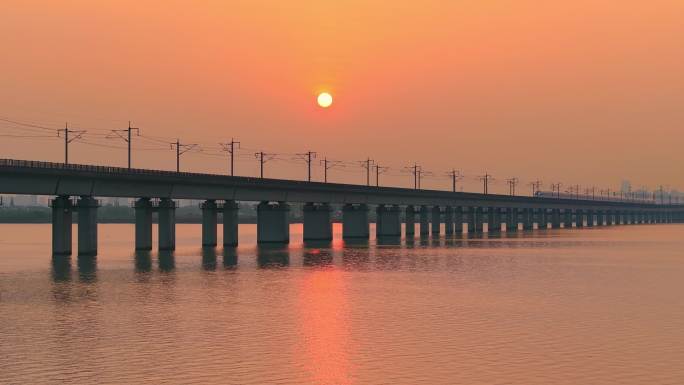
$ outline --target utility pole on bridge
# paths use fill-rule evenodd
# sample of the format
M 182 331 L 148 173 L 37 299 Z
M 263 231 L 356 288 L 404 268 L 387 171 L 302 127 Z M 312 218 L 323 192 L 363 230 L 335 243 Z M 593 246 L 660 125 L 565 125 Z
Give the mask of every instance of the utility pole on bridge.
M 480 181 L 481 179 L 483 182 L 483 188 L 485 196 L 487 193 L 488 195 L 488 187 L 489 181 L 493 179 L 492 177 L 493 176 L 486 173 L 484 176 L 480 177 Z
M 140 134 L 139 128 L 131 127 L 131 120 L 128 123 L 128 128 L 126 129 L 115 130 L 111 130 L 113 134 L 127 142 L 128 154 L 128 160 L 127 164 L 129 169 L 131 169 L 131 164 L 132 164 L 131 160 L 132 136 L 131 134 L 134 129 L 138 137 Z M 126 132 L 127 136 L 121 135 L 121 132 Z M 111 138 L 111 136 L 107 136 L 107 138 Z
M 323 166 L 324 170 L 324 183 L 328 183 L 327 175 L 327 171 L 332 168 L 341 163 L 340 161 L 332 161 L 327 159 L 327 157 L 320 161 Z
M 515 196 L 515 190 L 516 186 L 519 182 L 519 180 L 517 177 L 513 177 L 506 180 L 509 186 L 509 195 L 511 196 Z
M 383 167 L 376 163 L 374 166 L 376 171 L 376 187 L 379 187 L 379 176 L 380 174 L 388 169 L 388 167 Z
M 307 163 L 308 173 L 308 182 L 311 182 L 311 167 L 312 159 L 316 159 L 316 152 L 309 151 L 305 153 L 295 154 L 302 159 Z
M 172 148 L 175 146 L 176 152 L 176 166 L 177 164 L 176 172 L 180 172 L 180 156 L 185 153 L 193 149 L 199 145 L 195 144 L 182 144 L 178 138 L 176 142 L 171 144 Z
M 262 152 L 259 152 L 255 153 L 255 157 L 259 160 L 260 164 L 260 178 L 264 179 L 264 164 L 268 161 L 272 159 L 273 154 L 270 154 Z
M 61 132 L 65 133 L 64 134 L 65 155 L 65 159 L 64 163 L 69 165 L 69 155 L 68 146 L 72 141 L 80 139 L 86 131 L 84 130 L 72 130 L 68 128 L 68 123 L 65 123 L 65 128 L 57 130 L 58 135 L 59 137 Z M 70 138 L 69 135 L 71 133 L 75 134 L 75 136 Z
M 227 143 L 220 143 L 221 147 L 222 147 L 222 151 L 228 152 L 230 156 L 230 175 L 234 177 L 234 161 L 235 145 L 239 145 L 237 146 L 238 150 L 240 147 L 240 143 L 239 141 L 235 141 L 234 138 L 231 138 L 231 141 Z
M 456 192 L 456 181 L 461 178 L 461 172 L 454 169 L 453 169 L 447 174 L 451 177 L 452 181 L 452 192 Z
M 374 162 L 375 161 L 369 158 L 368 158 L 365 160 L 360 162 L 362 166 L 362 167 L 366 169 L 367 179 L 367 186 L 370 186 L 370 178 L 371 166 L 372 166 Z
M 539 180 L 537 180 L 530 183 L 528 184 L 531 186 L 532 190 L 532 196 L 536 196 L 536 193 L 540 191 L 542 182 Z

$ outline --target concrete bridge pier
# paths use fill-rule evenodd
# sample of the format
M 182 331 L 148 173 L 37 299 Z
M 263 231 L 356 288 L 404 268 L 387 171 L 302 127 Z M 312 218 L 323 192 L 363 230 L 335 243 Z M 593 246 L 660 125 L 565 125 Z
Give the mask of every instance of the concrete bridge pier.
M 449 206 L 446 206 L 444 212 L 445 234 L 448 236 L 452 236 L 454 232 L 454 211 L 453 207 Z
M 488 227 L 488 233 L 495 233 L 501 231 L 501 219 L 500 208 L 490 207 L 488 210 L 488 215 L 487 219 Z
M 483 233 L 484 212 L 482 207 L 472 207 L 471 209 L 472 215 L 471 219 L 472 223 L 473 233 Z M 470 232 L 470 227 L 469 230 Z
M 215 200 L 207 200 L 200 205 L 202 213 L 202 247 L 215 247 L 217 244 L 217 227 L 218 209 Z
M 139 198 L 134 202 L 135 220 L 135 250 L 142 251 L 147 251 L 152 250 L 152 223 L 153 207 L 150 198 Z
M 332 230 L 331 214 L 332 210 L 331 206 L 327 203 L 317 204 L 311 202 L 304 204 L 303 211 L 303 241 L 330 241 L 333 239 Z
M 565 229 L 569 229 L 573 227 L 573 225 L 572 210 L 568 209 L 564 209 L 563 214 L 563 226 Z
M 518 230 L 518 209 L 516 208 L 510 208 L 510 207 L 506 209 L 506 232 L 508 233 L 513 232 Z
M 97 212 L 99 205 L 98 201 L 91 196 L 81 196 L 77 203 L 78 221 L 78 255 L 89 256 L 93 256 L 97 254 L 98 233 Z
M 546 209 L 538 209 L 537 212 L 537 221 L 536 219 L 537 224 L 537 228 L 540 230 L 544 230 L 548 228 L 548 220 L 547 216 Z
M 431 233 L 434 235 L 439 236 L 441 232 L 441 217 L 442 215 L 440 206 L 435 206 L 432 208 L 431 215 Z
M 467 213 L 464 213 L 464 208 L 461 206 L 457 206 L 454 210 L 454 229 L 456 234 L 462 234 L 463 230 L 464 216 L 467 216 Z
M 594 227 L 594 211 L 592 210 L 587 210 L 586 213 L 586 227 Z
M 289 221 L 288 216 L 290 209 L 289 205 L 284 202 L 279 202 L 271 203 L 267 201 L 262 201 L 257 206 L 257 243 L 263 244 L 266 243 L 281 243 L 285 244 L 289 243 Z
M 175 212 L 176 206 L 174 201 L 168 198 L 162 198 L 159 202 L 157 210 L 158 212 L 158 246 L 159 250 L 164 251 L 175 250 Z
M 552 209 L 551 214 L 551 225 L 552 229 L 560 229 L 561 227 L 561 220 L 560 209 Z
M 407 238 L 415 238 L 415 209 L 413 205 L 408 205 L 405 209 L 405 232 Z
M 223 243 L 224 247 L 236 247 L 238 244 L 238 204 L 233 200 L 226 200 L 223 205 L 222 211 L 223 215 Z
M 383 237 L 388 238 L 397 238 L 401 237 L 401 225 L 400 208 L 397 206 L 378 205 L 376 209 L 377 216 L 376 229 L 376 237 L 379 238 Z
M 577 228 L 581 228 L 584 227 L 585 224 L 584 219 L 584 214 L 583 210 L 579 209 L 576 209 L 575 212 L 575 225 Z
M 369 237 L 368 205 L 364 204 L 355 205 L 351 204 L 345 204 L 343 207 L 343 239 L 368 239 Z
M 68 196 L 58 196 L 50 201 L 50 205 L 52 210 L 52 247 L 53 255 L 72 255 L 72 203 Z
M 522 214 L 522 229 L 526 231 L 533 230 L 533 209 L 529 208 L 524 208 Z
M 476 215 L 474 207 L 466 207 L 468 208 L 464 208 L 464 219 L 466 226 L 467 233 L 474 233 L 475 231 L 475 215 Z
M 428 213 L 429 211 L 427 206 L 423 205 L 420 207 L 419 214 L 419 232 L 421 237 L 425 237 L 429 235 L 429 227 Z

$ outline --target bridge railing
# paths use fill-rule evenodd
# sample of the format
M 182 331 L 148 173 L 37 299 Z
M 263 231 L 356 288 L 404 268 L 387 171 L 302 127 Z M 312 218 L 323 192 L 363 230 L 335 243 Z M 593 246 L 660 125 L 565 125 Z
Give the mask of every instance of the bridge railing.
M 159 175 L 172 175 L 195 176 L 207 176 L 220 177 L 224 175 L 198 173 L 180 172 L 160 170 L 148 169 L 126 168 L 122 167 L 106 166 L 64 163 L 27 160 L 7 159 L 0 159 L 0 167 L 12 167 L 50 169 L 70 170 L 81 171 L 86 171 L 111 174 L 136 174 Z
M 93 165 L 52 162 L 30 160 L 8 159 L 0 159 L 0 167 L 19 168 L 52 169 L 82 171 L 117 175 L 127 174 L 146 175 L 184 176 L 197 177 L 226 178 L 240 179 L 244 181 L 259 181 L 264 180 L 260 178 L 239 176 L 235 177 L 225 175 L 215 174 L 184 172 L 180 172 L 163 170 L 131 168 Z M 626 199 L 621 199 L 617 202 L 651 204 L 659 204 L 652 200 Z M 295 180 L 288 180 L 289 183 L 310 184 L 310 182 Z M 550 198 L 545 196 L 535 195 L 536 197 L 545 198 Z M 567 199 L 577 199 L 574 196 Z M 615 201 L 613 198 L 609 201 Z

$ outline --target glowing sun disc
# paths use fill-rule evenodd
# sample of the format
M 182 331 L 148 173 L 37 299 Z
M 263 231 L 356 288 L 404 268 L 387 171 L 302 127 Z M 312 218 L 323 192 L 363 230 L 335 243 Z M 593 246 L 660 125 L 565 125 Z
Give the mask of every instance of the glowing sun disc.
M 325 108 L 329 107 L 332 104 L 333 100 L 332 95 L 326 92 L 323 92 L 318 95 L 317 100 L 319 106 Z

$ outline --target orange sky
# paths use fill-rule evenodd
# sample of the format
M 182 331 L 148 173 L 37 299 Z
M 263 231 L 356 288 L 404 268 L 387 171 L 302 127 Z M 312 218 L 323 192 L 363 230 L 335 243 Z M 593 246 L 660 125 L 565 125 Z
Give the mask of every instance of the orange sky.
M 267 177 L 304 178 L 305 166 L 292 161 L 290 154 L 312 150 L 331 158 L 352 161 L 369 156 L 392 168 L 380 183 L 410 187 L 413 178 L 398 171 L 416 161 L 436 175 L 422 186 L 449 189 L 451 183 L 441 175 L 453 167 L 466 173 L 465 190 L 480 191 L 476 177 L 487 171 L 496 178 L 491 191 L 506 192 L 505 179 L 516 175 L 525 183 L 540 177 L 546 184 L 557 182 L 615 188 L 625 178 L 636 186 L 665 184 L 684 191 L 684 131 L 681 126 L 684 119 L 684 2 L 680 0 L 620 1 L 574 1 L 482 0 L 401 2 L 373 0 L 321 1 L 3 1 L 0 7 L 0 116 L 57 128 L 67 122 L 90 131 L 90 142 L 122 147 L 124 142 L 104 138 L 105 130 L 125 127 L 129 118 L 146 135 L 202 143 L 206 153 L 189 153 L 183 156 L 183 168 L 190 171 L 225 172 L 226 160 L 211 154 L 210 144 L 235 137 L 245 146 L 237 166 L 239 175 L 258 175 L 255 149 L 283 154 L 266 166 Z M 17 138 L 4 136 L 0 145 L 1 157 L 61 161 L 64 153 L 58 138 Z M 73 142 L 70 157 L 72 162 L 125 165 L 125 150 Z M 173 169 L 175 153 L 158 143 L 137 141 L 133 144 L 146 147 L 134 153 L 134 166 Z M 355 165 L 329 172 L 332 181 L 364 183 L 363 170 Z M 315 106 L 315 94 L 325 89 L 336 97 L 333 106 L 325 111 Z M 15 125 L 0 122 L 0 134 L 22 134 Z M 322 177 L 319 164 L 313 176 Z

